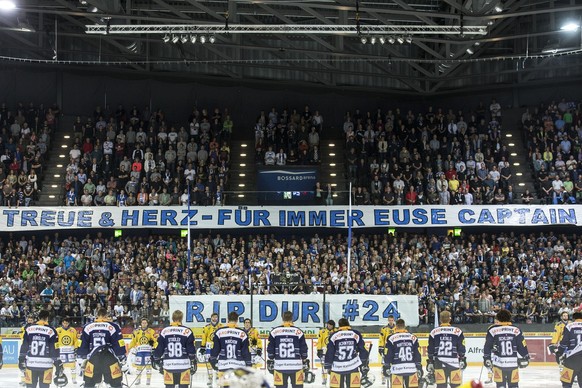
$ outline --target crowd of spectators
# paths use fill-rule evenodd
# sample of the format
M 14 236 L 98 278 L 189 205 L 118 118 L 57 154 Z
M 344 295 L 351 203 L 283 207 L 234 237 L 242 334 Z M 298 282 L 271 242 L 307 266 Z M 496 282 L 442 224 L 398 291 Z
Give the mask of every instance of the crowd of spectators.
M 512 185 L 512 173 L 510 163 L 510 153 L 503 139 L 502 117 L 500 104 L 493 99 L 488 108 L 481 104 L 471 112 L 436 109 L 429 107 L 426 111 L 405 113 L 399 109 L 362 113 L 358 110 L 346 113 L 343 127 L 346 153 L 346 175 L 352 183 L 354 204 L 392 205 L 457 204 L 498 204 L 513 203 L 518 200 Z
M 255 130 L 255 162 L 270 166 L 321 164 L 320 139 L 324 125 L 323 117 L 318 110 L 313 111 L 306 105 L 301 113 L 294 109 L 290 112 L 285 108 L 280 114 L 274 106 L 268 114 L 262 111 L 256 119 Z
M 7 237 L 0 245 L 0 293 L 4 304 L 0 311 L 1 325 L 19 326 L 29 314 L 47 305 L 55 322 L 64 316 L 71 317 L 74 324 L 81 324 L 92 317 L 97 308 L 106 307 L 121 325 L 130 325 L 145 316 L 156 326 L 166 323 L 169 315 L 168 299 L 169 295 L 270 294 L 347 293 L 389 295 L 401 294 L 418 295 L 421 323 L 432 324 L 435 308 L 451 310 L 455 323 L 490 322 L 496 310 L 506 308 L 512 312 L 517 322 L 553 322 L 561 312 L 582 308 L 582 236 L 552 233 L 519 233 L 513 232 L 471 234 L 458 237 L 403 233 L 395 236 L 386 234 L 362 234 L 353 237 L 351 275 L 347 273 L 347 242 L 344 234 L 322 236 L 305 231 L 305 236 L 277 237 L 271 234 L 238 237 L 228 234 L 200 235 L 194 238 L 188 267 L 186 239 L 158 236 L 126 238 L 104 238 L 100 233 L 88 234 L 85 238 L 65 237 L 57 233 L 43 238 Z M 293 283 L 284 284 L 276 283 L 277 278 L 295 279 Z
M 46 107 L 42 104 L 37 106 L 31 101 L 27 107 L 20 101 L 13 110 L 3 102 L 0 107 L 0 198 L 0 205 L 13 208 L 32 205 L 38 199 L 38 195 L 42 188 L 43 169 L 46 159 L 51 137 L 57 124 L 60 113 L 58 106 Z
M 199 109 L 195 107 L 189 117 L 181 122 L 169 122 L 162 110 L 152 111 L 147 106 L 141 111 L 134 106 L 128 111 L 121 105 L 114 111 L 109 112 L 97 107 L 94 113 L 84 120 L 78 116 L 73 126 L 74 142 L 69 152 L 69 163 L 66 169 L 64 204 L 68 206 L 148 206 L 187 205 L 190 197 L 191 205 L 225 205 L 225 192 L 228 188 L 230 153 L 230 140 L 234 124 L 227 109 L 216 108 L 212 111 L 205 108 Z
M 582 106 L 563 98 L 558 104 L 554 100 L 549 104 L 542 104 L 532 111 L 526 110 L 522 116 L 522 122 L 533 171 L 538 197 L 545 203 L 551 204 L 574 203 L 582 203 Z

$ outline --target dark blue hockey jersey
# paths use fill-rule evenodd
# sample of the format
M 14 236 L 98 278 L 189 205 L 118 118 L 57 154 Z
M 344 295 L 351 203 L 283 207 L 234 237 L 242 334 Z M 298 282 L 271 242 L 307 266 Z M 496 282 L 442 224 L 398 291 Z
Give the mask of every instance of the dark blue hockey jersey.
M 172 372 L 184 371 L 190 368 L 191 360 L 196 358 L 196 351 L 194 343 L 195 340 L 192 331 L 188 328 L 177 323 L 173 323 L 161 331 L 157 341 L 157 345 L 154 351 L 153 355 L 155 359 L 163 359 L 163 369 Z
M 448 324 L 444 324 L 434 329 L 430 333 L 428 341 L 428 356 L 429 360 L 438 360 L 446 366 L 454 368 L 460 368 L 460 358 L 464 357 L 466 352 L 465 341 L 464 335 L 461 329 L 451 326 Z
M 53 368 L 53 361 L 60 358 L 59 353 L 56 348 L 56 344 L 58 340 L 58 336 L 56 331 L 53 327 L 49 326 L 47 322 L 40 321 L 35 324 L 29 325 L 24 329 L 23 336 L 23 341 L 20 350 L 20 355 L 26 355 L 26 368 L 35 369 L 46 369 Z
M 384 364 L 390 368 L 391 373 L 400 375 L 413 374 L 417 372 L 417 370 L 421 368 L 421 355 L 419 349 L 419 343 L 416 336 L 404 330 L 397 330 L 388 339 L 385 346 L 386 350 L 386 353 L 384 357 Z
M 349 373 L 357 370 L 363 364 L 368 364 L 369 353 L 365 346 L 362 335 L 359 331 L 352 329 L 349 327 L 341 327 L 329 337 L 326 354 L 325 353 L 324 364 L 325 369 L 340 373 Z
M 487 332 L 484 348 L 484 360 L 491 360 L 493 365 L 500 368 L 511 369 L 518 368 L 518 358 L 529 358 L 529 353 L 527 347 L 526 342 L 520 329 L 508 322 L 503 322 L 490 326 Z
M 273 329 L 270 333 L 268 341 L 267 352 L 268 359 L 274 360 L 274 369 L 278 371 L 300 371 L 303 367 L 303 360 L 307 358 L 307 346 L 304 333 L 302 330 L 288 323 L 284 324 Z
M 126 353 L 125 343 L 120 327 L 115 323 L 105 320 L 97 319 L 95 322 L 84 325 L 81 335 L 81 343 L 77 351 L 77 355 L 81 358 L 90 358 L 95 352 L 100 351 L 106 348 L 119 358 L 125 357 Z
M 563 334 L 562 340 L 561 340 L 558 352 L 559 355 L 565 355 L 566 359 L 575 356 L 582 356 L 582 320 L 577 319 L 573 322 L 569 323 L 565 328 Z
M 214 332 L 213 345 L 210 355 L 210 362 L 216 362 L 219 371 L 239 368 L 252 365 L 251 357 L 249 349 L 249 340 L 246 332 L 238 327 L 234 324 L 229 323 L 226 327 L 219 328 Z

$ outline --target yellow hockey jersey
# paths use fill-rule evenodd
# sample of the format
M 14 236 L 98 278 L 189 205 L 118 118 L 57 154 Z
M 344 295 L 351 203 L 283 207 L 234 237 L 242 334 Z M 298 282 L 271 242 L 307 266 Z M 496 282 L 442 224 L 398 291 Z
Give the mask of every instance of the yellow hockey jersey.
M 567 321 L 565 322 L 561 320 L 555 324 L 554 331 L 552 335 L 552 338 L 550 343 L 553 345 L 559 345 L 560 341 L 562 340 L 563 334 L 565 328 L 570 322 L 571 321 Z
M 208 324 L 203 328 L 203 332 L 202 336 L 201 345 L 202 348 L 210 349 L 213 347 L 214 333 L 215 333 L 217 329 L 221 328 L 225 325 L 218 323 L 214 326 L 211 322 L 210 324 Z
M 132 339 L 129 346 L 130 350 L 135 348 L 137 352 L 151 352 L 157 345 L 157 337 L 155 332 L 152 328 L 148 328 L 144 330 L 140 329 L 135 330 L 132 335 Z
M 80 343 L 76 329 L 72 327 L 66 329 L 62 327 L 58 327 L 56 330 L 58 337 L 57 348 L 61 354 L 68 354 L 73 353 Z
M 334 327 L 331 331 L 326 328 L 323 328 L 319 330 L 318 334 L 318 338 L 316 346 L 317 351 L 318 350 L 325 350 L 327 347 L 328 342 L 331 335 L 337 331 Z
M 387 325 L 381 328 L 380 332 L 379 343 L 379 347 L 383 349 L 386 345 L 388 338 L 394 333 L 396 329 L 396 325 L 391 326 Z
M 252 355 L 256 354 L 256 349 L 262 349 L 263 347 L 262 341 L 259 337 L 258 331 L 256 328 L 252 327 L 246 332 L 249 339 L 250 350 Z

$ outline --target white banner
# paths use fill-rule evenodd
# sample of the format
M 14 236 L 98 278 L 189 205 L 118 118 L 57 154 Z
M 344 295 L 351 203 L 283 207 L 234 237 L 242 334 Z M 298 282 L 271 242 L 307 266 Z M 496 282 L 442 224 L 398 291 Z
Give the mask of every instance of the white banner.
M 431 205 L 419 207 L 405 206 L 382 207 L 374 206 L 361 206 L 353 210 L 350 218 L 346 206 L 268 207 L 196 207 L 188 211 L 186 207 L 31 207 L 15 209 L 1 209 L 0 214 L 0 228 L 4 230 L 19 231 L 52 230 L 56 228 L 153 228 L 186 229 L 188 224 L 198 228 L 221 229 L 275 227 L 288 227 L 347 228 L 351 217 L 351 226 L 360 228 L 381 227 L 391 228 L 404 227 L 424 228 L 429 227 L 508 226 L 582 225 L 582 206 L 570 205 L 526 206 L 515 205 L 475 206 L 466 207 L 457 205 L 442 206 Z
M 367 295 L 334 295 L 310 294 L 308 295 L 252 295 L 230 295 L 170 296 L 170 311 L 178 309 L 184 312 L 185 317 L 184 324 L 190 327 L 203 326 L 210 322 L 211 313 L 217 312 L 222 323 L 226 323 L 226 318 L 231 311 L 238 312 L 241 323 L 244 318 L 252 318 L 254 326 L 258 328 L 270 329 L 282 323 L 282 312 L 291 311 L 296 325 L 302 328 L 320 328 L 330 319 L 337 321 L 343 317 L 347 318 L 351 325 L 355 327 L 378 325 L 384 325 L 389 315 L 393 315 L 396 319 L 403 318 L 409 327 L 419 325 L 418 316 L 418 297 L 401 295 L 389 296 Z

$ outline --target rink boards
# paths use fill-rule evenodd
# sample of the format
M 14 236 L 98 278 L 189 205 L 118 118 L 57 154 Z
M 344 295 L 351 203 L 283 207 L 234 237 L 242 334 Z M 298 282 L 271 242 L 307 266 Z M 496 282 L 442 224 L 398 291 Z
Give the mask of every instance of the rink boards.
M 551 333 L 530 333 L 525 336 L 532 363 L 541 364 L 550 363 L 555 365 L 555 357 L 547 352 L 547 347 L 550 343 L 551 337 Z M 472 333 L 466 335 L 467 361 L 471 364 L 481 364 L 483 360 L 483 348 L 485 340 L 485 333 Z M 18 362 L 18 355 L 21 342 L 20 338 L 15 335 L 4 335 L 2 339 L 4 354 L 4 366 L 12 365 L 16 366 Z M 370 360 L 370 366 L 379 366 L 381 362 L 378 352 L 379 344 L 378 334 L 364 334 L 365 341 L 368 348 L 372 348 Z M 306 335 L 309 349 L 309 357 L 314 367 L 320 362 L 316 355 L 317 336 L 313 334 Z M 423 363 L 426 359 L 427 355 L 428 334 L 423 333 L 418 335 Z M 262 335 L 261 340 L 265 349 L 267 345 L 267 340 L 266 336 Z M 125 335 L 126 345 L 130 343 L 130 337 Z M 199 339 L 197 339 L 197 348 L 199 345 Z

